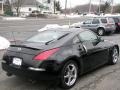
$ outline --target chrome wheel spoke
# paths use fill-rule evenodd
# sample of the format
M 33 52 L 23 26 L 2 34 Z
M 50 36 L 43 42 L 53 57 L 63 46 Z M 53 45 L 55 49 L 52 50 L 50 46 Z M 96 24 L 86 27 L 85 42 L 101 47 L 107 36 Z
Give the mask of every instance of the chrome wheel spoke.
M 68 83 L 66 84 L 70 85 L 71 83 L 71 77 L 68 78 Z
M 72 67 L 71 72 L 74 72 L 75 71 L 75 67 Z
M 65 78 L 69 78 L 70 75 L 68 74 L 63 77 Z

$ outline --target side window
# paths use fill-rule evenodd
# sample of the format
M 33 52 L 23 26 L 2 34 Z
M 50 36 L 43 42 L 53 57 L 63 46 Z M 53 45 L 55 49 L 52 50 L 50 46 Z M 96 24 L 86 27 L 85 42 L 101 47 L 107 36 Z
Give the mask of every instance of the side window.
M 93 19 L 92 24 L 99 24 L 99 22 L 100 24 L 99 19 Z
M 92 19 L 88 20 L 82 23 L 85 24 L 91 24 L 92 20 L 90 20 Z
M 79 35 L 81 41 L 83 42 L 88 41 L 92 42 L 97 40 L 98 39 L 97 34 L 96 36 L 93 32 L 89 31 L 83 31 L 85 32 L 81 32 Z
M 107 23 L 107 20 L 105 19 L 101 19 L 102 24 L 103 23 Z
M 80 41 L 78 37 L 79 36 L 77 36 L 73 38 L 73 44 L 79 43 Z

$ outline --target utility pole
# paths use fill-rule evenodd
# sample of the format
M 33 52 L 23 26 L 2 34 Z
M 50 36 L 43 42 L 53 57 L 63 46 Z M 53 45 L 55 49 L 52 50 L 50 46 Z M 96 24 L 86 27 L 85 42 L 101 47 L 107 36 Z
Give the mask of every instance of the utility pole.
M 54 15 L 56 11 L 56 0 L 54 0 Z
M 66 13 L 67 5 L 67 0 L 65 0 L 65 17 L 66 15 L 67 11 Z
M 2 4 L 1 2 L 2 6 L 2 14 L 4 14 L 4 1 L 2 0 Z
M 111 14 L 113 13 L 113 9 L 114 5 L 113 7 L 114 1 L 115 0 L 111 0 L 112 5 L 111 10 Z
M 70 1 L 70 11 L 69 12 L 71 16 L 71 0 Z M 70 18 L 69 21 L 69 27 L 70 29 L 71 22 Z
M 99 15 L 101 12 L 101 0 L 99 2 Z
M 89 7 L 89 15 L 91 11 L 91 5 L 92 5 L 91 1 L 93 0 L 90 0 Z

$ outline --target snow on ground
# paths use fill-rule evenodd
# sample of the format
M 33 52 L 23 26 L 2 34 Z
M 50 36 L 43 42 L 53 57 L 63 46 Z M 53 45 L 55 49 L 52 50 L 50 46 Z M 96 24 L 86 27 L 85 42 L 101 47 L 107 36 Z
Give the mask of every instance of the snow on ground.
M 61 14 L 58 16 L 60 19 L 69 18 L 80 18 L 82 16 L 84 15 L 80 15 L 74 14 L 68 15 L 68 13 L 65 17 L 65 14 Z
M 26 20 L 26 18 L 18 17 L 3 17 L 3 20 L 9 20 L 7 21 L 12 20 Z
M 65 25 L 61 26 L 61 28 L 69 28 L 71 26 L 69 25 Z
M 65 17 L 70 18 L 78 18 L 82 16 L 78 15 L 68 15 Z
M 93 17 L 98 17 L 98 15 L 92 14 L 88 14 L 84 16 Z
M 0 50 L 6 49 L 10 46 L 10 42 L 5 38 L 0 36 Z
M 120 16 L 120 14 L 105 14 L 105 16 Z
M 82 22 L 77 22 L 79 23 L 74 23 L 70 26 L 73 27 L 79 27 L 80 29 L 80 26 L 84 23 Z

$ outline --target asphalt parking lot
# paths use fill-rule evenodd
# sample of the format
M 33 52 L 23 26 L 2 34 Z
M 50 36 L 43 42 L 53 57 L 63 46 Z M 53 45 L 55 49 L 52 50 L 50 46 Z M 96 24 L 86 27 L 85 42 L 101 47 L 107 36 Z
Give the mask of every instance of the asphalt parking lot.
M 106 65 L 93 71 L 86 74 L 82 76 L 80 76 L 77 82 L 77 84 L 70 90 L 120 90 L 120 84 L 119 86 L 120 80 L 120 61 L 115 65 L 111 65 L 113 66 L 107 65 Z M 0 35 L 5 37 L 9 39 L 13 39 L 12 32 L 12 31 L 16 31 L 13 33 L 15 34 L 15 38 L 20 39 L 24 39 L 38 32 L 35 31 L 39 29 L 44 26 L 46 25 L 44 24 L 51 23 L 57 23 L 61 25 L 63 24 L 67 24 L 69 20 L 27 20 L 25 21 L 0 21 Z M 14 76 L 10 77 L 6 76 L 6 74 L 0 67 L 0 90 L 61 90 L 57 85 L 57 83 L 53 81 L 33 81 L 29 80 Z M 103 38 L 108 40 L 113 41 L 119 44 L 120 47 L 120 34 L 112 34 L 114 35 L 104 36 Z M 76 20 L 71 20 L 71 23 L 77 22 L 81 20 L 82 19 L 74 19 Z M 3 59 L 2 58 L 4 51 L 0 51 L 0 58 Z M 2 60 L 1 60 L 0 62 L 2 62 Z M 0 66 L 1 68 L 1 64 Z

